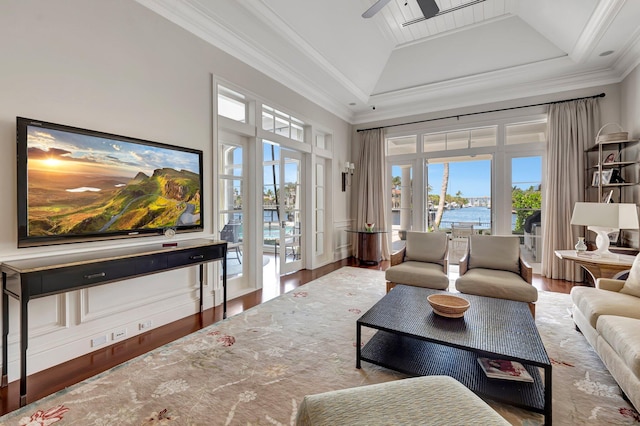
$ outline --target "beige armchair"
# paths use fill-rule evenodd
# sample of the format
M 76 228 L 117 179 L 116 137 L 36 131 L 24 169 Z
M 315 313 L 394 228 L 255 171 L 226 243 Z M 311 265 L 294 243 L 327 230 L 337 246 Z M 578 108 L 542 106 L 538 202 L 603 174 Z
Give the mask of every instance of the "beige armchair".
M 400 284 L 443 290 L 447 290 L 449 285 L 447 256 L 448 240 L 448 234 L 441 232 L 414 232 L 406 232 L 406 246 L 399 251 L 392 254 L 391 259 L 391 267 L 386 270 L 385 275 L 387 282 L 387 292 L 391 290 L 395 285 Z
M 535 303 L 538 297 L 537 289 L 532 285 L 532 269 L 520 255 L 520 239 L 516 236 L 505 236 L 471 235 L 469 239 L 469 248 L 466 255 L 460 261 L 460 275 L 455 284 L 457 290 L 463 293 L 525 302 L 529 305 L 532 314 L 535 318 Z

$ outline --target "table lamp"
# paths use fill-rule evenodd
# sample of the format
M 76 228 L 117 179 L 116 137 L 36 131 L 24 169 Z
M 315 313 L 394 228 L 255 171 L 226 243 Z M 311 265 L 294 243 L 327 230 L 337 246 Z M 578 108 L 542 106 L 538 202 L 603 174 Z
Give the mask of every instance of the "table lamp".
M 637 208 L 636 204 L 628 203 L 600 203 L 579 202 L 575 203 L 571 220 L 571 225 L 581 225 L 597 234 L 595 254 L 605 257 L 615 257 L 617 256 L 609 251 L 609 246 L 610 242 L 608 234 L 623 229 L 638 229 L 639 227 Z

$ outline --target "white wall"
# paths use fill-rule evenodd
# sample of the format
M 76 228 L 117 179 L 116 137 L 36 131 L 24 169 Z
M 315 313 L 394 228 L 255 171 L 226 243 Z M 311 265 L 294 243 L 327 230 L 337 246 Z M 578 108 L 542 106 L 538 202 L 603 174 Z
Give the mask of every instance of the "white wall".
M 23 249 L 17 249 L 15 117 L 20 116 L 204 150 L 205 159 L 204 194 L 206 201 L 205 232 L 190 237 L 212 235 L 213 175 L 211 80 L 213 75 L 242 87 L 330 130 L 335 137 L 334 158 L 339 163 L 345 162 L 349 151 L 350 125 L 254 69 L 211 46 L 132 0 L 67 0 L 60 2 L 45 0 L 3 1 L 0 23 L 0 139 L 3 155 L 0 159 L 0 213 L 0 260 L 112 247 L 140 243 L 140 239 Z M 34 372 L 91 351 L 90 339 L 127 327 L 128 336 L 138 334 L 137 322 L 149 319 L 157 326 L 197 311 L 197 268 L 180 270 L 30 301 L 30 321 L 29 372 Z M 10 306 L 11 319 L 9 369 L 10 381 L 17 378 L 18 303 L 12 300 Z M 338 189 L 333 195 L 334 220 L 348 220 L 347 195 Z M 205 307 L 211 307 L 213 280 L 209 278 Z M 340 175 L 337 169 L 333 172 L 334 188 L 339 188 Z
M 621 124 L 625 131 L 629 132 L 630 137 L 636 139 L 640 138 L 640 65 L 630 72 L 626 77 L 621 84 L 621 107 L 623 112 L 621 120 Z M 623 234 L 628 240 L 628 244 L 633 247 L 640 247 L 640 237 L 639 232 L 627 231 Z M 637 186 L 629 189 L 636 204 L 640 204 L 640 187 Z M 640 181 L 640 169 L 637 165 L 634 170 L 627 171 L 634 173 L 632 178 L 636 181 Z M 640 159 L 640 146 L 636 145 L 635 156 Z

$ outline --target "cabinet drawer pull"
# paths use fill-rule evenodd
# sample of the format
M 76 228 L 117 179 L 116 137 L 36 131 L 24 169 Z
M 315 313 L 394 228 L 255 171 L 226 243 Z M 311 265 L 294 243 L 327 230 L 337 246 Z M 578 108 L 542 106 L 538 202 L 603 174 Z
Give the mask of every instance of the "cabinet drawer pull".
M 84 278 L 87 279 L 91 279 L 105 277 L 106 275 L 105 271 L 100 273 L 85 275 Z
M 193 260 L 199 260 L 204 258 L 204 255 L 200 254 L 201 255 L 196 255 L 190 256 L 190 259 Z

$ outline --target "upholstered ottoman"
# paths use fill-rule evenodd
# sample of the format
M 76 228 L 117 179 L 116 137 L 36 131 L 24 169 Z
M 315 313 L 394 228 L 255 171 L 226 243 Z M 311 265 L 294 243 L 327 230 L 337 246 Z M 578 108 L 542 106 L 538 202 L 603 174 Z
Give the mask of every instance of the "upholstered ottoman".
M 511 425 L 481 399 L 456 380 L 447 376 L 424 376 L 341 390 L 306 396 L 298 410 L 296 424 L 300 426 L 337 425 L 483 425 Z

